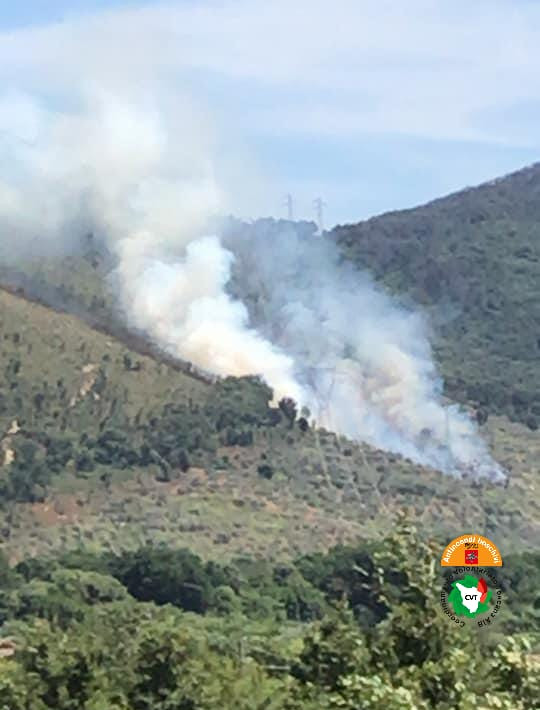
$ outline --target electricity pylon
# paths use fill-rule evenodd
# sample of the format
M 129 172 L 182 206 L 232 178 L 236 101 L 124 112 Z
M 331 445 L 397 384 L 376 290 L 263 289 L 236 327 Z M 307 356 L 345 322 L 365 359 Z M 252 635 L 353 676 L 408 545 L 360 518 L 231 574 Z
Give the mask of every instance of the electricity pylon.
M 319 230 L 319 233 L 322 234 L 324 230 L 323 212 L 323 208 L 328 205 L 322 200 L 323 199 L 319 197 L 314 200 L 313 204 L 316 210 L 316 217 Z
M 291 194 L 290 193 L 286 195 L 286 199 L 285 204 L 287 208 L 287 218 L 289 221 L 293 221 L 293 199 Z

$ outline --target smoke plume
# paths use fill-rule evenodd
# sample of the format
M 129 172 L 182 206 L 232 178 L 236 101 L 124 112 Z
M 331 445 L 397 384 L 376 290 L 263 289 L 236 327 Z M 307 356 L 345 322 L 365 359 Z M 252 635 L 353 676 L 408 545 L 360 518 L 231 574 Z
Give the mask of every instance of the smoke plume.
M 104 239 L 119 261 L 114 277 L 121 306 L 130 324 L 147 332 L 164 349 L 218 375 L 260 374 L 274 390 L 276 400 L 287 395 L 308 408 L 318 424 L 449 473 L 503 478 L 503 471 L 490 457 L 474 423 L 456 406 L 444 406 L 423 318 L 398 306 L 364 274 L 341 262 L 332 240 L 316 235 L 313 226 L 264 220 L 248 225 L 229 220 L 210 233 L 211 218 L 229 208 L 227 189 L 217 183 L 214 136 L 185 102 L 177 100 L 163 108 L 148 98 L 145 102 L 121 101 L 117 97 L 94 89 L 69 108 L 51 110 L 26 96 L 6 97 L 0 104 L 0 227 L 2 260 L 10 260 L 26 251 L 36 255 L 69 249 L 73 239 L 90 230 Z

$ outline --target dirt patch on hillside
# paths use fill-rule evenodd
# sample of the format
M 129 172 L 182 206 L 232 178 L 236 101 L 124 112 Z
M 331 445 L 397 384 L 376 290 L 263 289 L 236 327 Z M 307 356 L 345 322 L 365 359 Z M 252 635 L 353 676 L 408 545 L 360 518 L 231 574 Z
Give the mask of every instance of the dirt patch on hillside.
M 75 523 L 78 519 L 80 508 L 75 497 L 68 495 L 59 495 L 52 499 L 44 501 L 43 503 L 35 503 L 31 505 L 31 511 L 37 523 L 46 527 L 50 527 L 64 523 L 69 524 Z

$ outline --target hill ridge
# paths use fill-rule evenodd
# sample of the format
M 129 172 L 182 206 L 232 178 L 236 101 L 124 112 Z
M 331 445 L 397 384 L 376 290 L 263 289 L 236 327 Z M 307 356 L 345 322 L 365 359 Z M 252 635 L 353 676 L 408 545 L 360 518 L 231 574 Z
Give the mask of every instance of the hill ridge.
M 407 210 L 386 213 L 358 223 L 336 227 L 328 236 L 338 244 L 344 258 L 371 272 L 379 283 L 402 300 L 423 309 L 434 332 L 432 343 L 448 398 L 464 403 L 469 401 L 493 414 L 503 414 L 536 430 L 540 423 L 540 254 L 540 162 L 526 168 Z M 451 310 L 452 318 L 444 317 Z
M 540 160 L 523 167 L 500 176 L 486 180 L 474 185 L 467 186 L 412 206 L 400 209 L 390 209 L 375 214 L 365 219 L 357 221 L 338 223 L 331 229 L 326 231 L 328 234 L 341 229 L 351 227 L 378 220 L 385 217 L 406 215 L 412 213 L 476 192 L 486 188 L 499 186 L 520 177 L 524 177 L 533 174 L 538 174 L 540 180 Z

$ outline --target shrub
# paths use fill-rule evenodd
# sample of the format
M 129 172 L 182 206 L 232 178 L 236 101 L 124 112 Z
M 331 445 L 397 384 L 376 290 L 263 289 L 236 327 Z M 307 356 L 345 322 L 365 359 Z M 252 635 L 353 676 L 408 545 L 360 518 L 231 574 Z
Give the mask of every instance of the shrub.
M 270 465 L 266 464 L 263 464 L 259 465 L 257 470 L 259 475 L 264 478 L 268 480 L 272 478 L 274 474 L 274 470 L 273 469 Z

